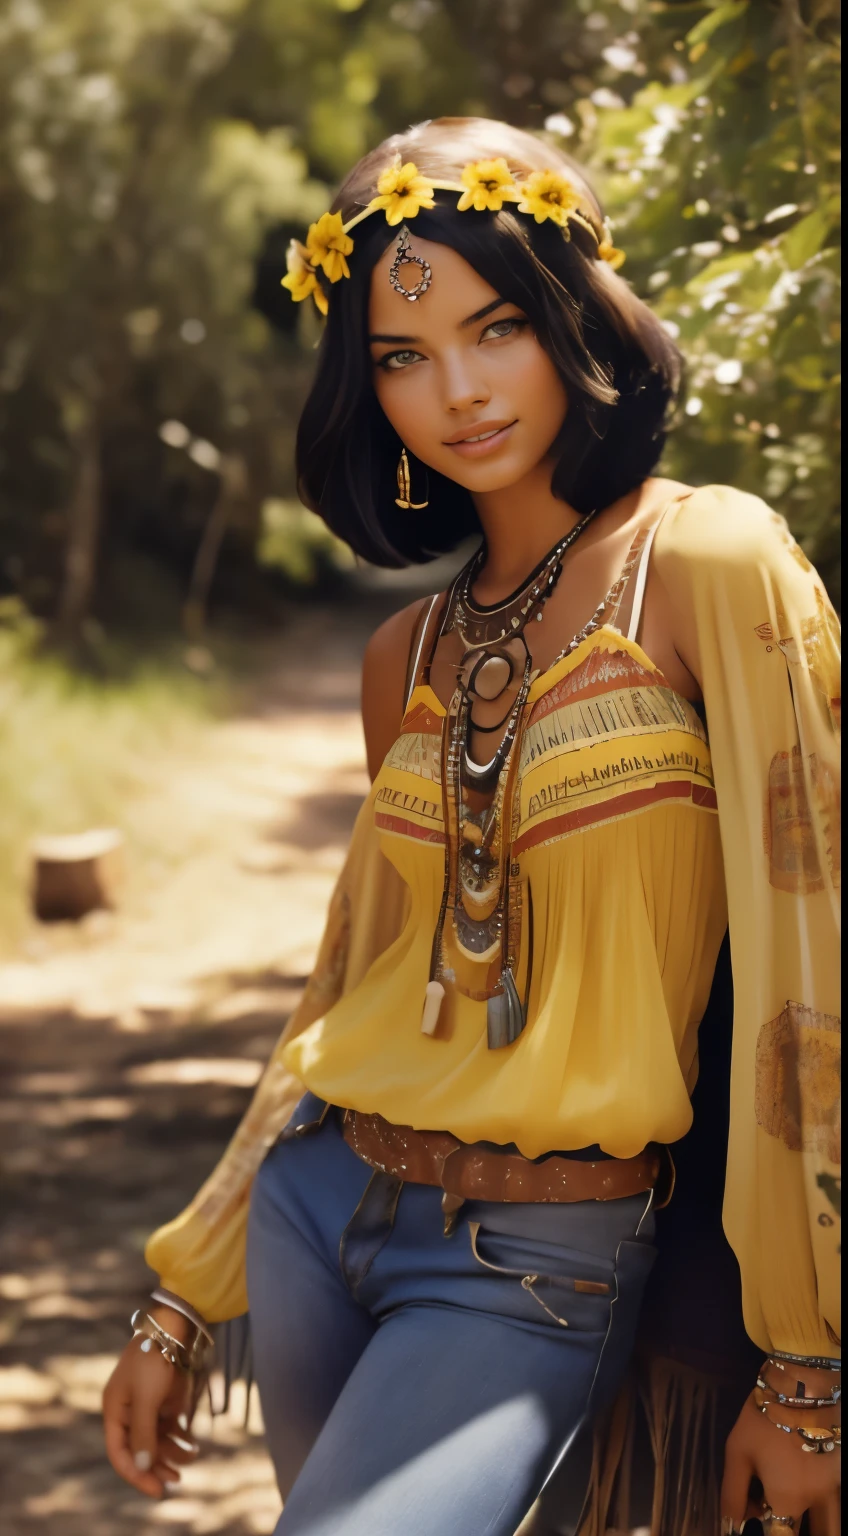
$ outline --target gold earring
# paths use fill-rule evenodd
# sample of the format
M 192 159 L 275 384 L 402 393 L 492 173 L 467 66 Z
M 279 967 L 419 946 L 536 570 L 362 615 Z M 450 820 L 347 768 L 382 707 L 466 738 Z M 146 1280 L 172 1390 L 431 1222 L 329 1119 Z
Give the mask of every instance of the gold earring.
M 406 448 L 403 446 L 397 469 L 397 484 L 399 493 L 395 500 L 397 505 L 404 510 L 418 510 L 426 508 L 429 504 L 429 498 L 420 503 L 412 503 L 411 498 L 411 478 Z

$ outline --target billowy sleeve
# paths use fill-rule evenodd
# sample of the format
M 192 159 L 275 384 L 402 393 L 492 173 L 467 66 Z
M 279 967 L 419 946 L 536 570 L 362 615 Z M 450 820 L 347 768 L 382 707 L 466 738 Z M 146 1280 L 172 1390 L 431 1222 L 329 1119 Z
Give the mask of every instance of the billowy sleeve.
M 666 518 L 657 538 L 656 565 L 664 587 L 693 619 L 716 786 L 727 890 L 735 1002 L 724 1227 L 740 1264 L 746 1330 L 760 1347 L 808 1354 L 837 1354 L 840 1326 L 839 1267 L 840 1166 L 839 733 L 840 687 L 839 628 L 821 581 L 780 517 L 760 498 L 720 484 L 699 489 Z
M 376 958 L 391 944 L 402 928 L 407 894 L 399 876 L 380 850 L 373 824 L 373 789 L 359 811 L 346 860 L 335 885 L 316 962 L 300 1002 L 282 1032 L 246 1112 L 224 1154 L 189 1206 L 176 1218 L 153 1233 L 146 1244 L 145 1257 L 163 1286 L 184 1299 L 213 1324 L 243 1314 L 248 1306 L 245 1279 L 245 1238 L 251 1186 L 257 1169 L 285 1125 L 305 1087 L 286 1069 L 281 1058 L 285 1046 L 308 1026 L 325 1015 L 339 998 L 356 986 Z

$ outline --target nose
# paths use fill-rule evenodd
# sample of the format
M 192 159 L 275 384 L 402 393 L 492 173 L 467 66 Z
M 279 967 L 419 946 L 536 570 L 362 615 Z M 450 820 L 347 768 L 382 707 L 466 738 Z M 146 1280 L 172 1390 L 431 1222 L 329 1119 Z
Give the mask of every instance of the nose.
M 491 391 L 485 381 L 473 352 L 463 349 L 448 355 L 443 361 L 442 384 L 444 409 L 453 414 L 458 414 L 488 403 L 491 397 Z

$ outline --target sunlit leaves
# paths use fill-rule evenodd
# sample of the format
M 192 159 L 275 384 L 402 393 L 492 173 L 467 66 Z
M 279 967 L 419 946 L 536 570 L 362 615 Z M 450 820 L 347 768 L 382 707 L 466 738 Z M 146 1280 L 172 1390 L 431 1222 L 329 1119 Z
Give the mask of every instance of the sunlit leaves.
M 547 133 L 589 168 L 628 260 L 620 273 L 651 304 L 689 359 L 689 399 L 667 448 L 662 471 L 692 483 L 726 481 L 774 498 L 812 553 L 823 551 L 836 523 L 839 355 L 839 12 L 837 0 L 573 0 L 310 0 L 41 0 L 15 0 L 0 17 L 0 199 L 4 224 L 0 274 L 0 579 L 46 595 L 74 467 L 74 434 L 97 396 L 107 442 L 108 548 L 139 536 L 184 554 L 202 524 L 211 474 L 158 438 L 162 422 L 176 421 L 221 452 L 238 449 L 250 472 L 248 539 L 258 532 L 263 501 L 293 496 L 292 438 L 319 328 L 317 318 L 279 293 L 286 245 L 325 208 L 332 188 L 361 153 L 416 118 L 462 113 L 502 116 Z
M 787 232 L 782 242 L 782 253 L 788 267 L 794 270 L 802 268 L 821 251 L 830 232 L 838 222 L 840 215 L 839 198 L 834 195 L 826 200 L 824 204 L 802 219 Z
M 714 5 L 710 12 L 688 32 L 686 40 L 691 49 L 702 43 L 708 43 L 718 31 L 732 23 L 739 22 L 744 18 L 749 7 L 750 0 L 727 0 L 727 2 Z
M 819 0 L 809 24 L 794 24 L 797 7 L 748 1 L 714 3 L 698 6 L 656 5 L 643 28 L 653 79 L 621 110 L 597 113 L 577 152 L 600 171 L 617 241 L 629 254 L 624 273 L 667 324 L 689 361 L 689 392 L 698 409 L 683 409 L 666 454 L 668 472 L 686 481 L 728 480 L 775 499 L 813 555 L 818 553 L 831 586 L 837 584 L 831 530 L 838 524 L 839 474 L 834 445 L 839 441 L 839 306 L 838 267 L 839 57 L 837 0 Z M 668 43 L 687 68 L 668 64 Z

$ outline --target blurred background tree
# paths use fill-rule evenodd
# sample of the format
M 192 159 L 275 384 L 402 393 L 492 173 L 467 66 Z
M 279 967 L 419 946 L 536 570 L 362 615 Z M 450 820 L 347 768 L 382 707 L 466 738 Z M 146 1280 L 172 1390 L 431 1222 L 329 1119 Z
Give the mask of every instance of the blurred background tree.
M 333 184 L 379 138 L 425 115 L 499 115 L 555 138 L 590 170 L 628 260 L 623 274 L 654 306 L 691 361 L 689 384 L 661 469 L 690 483 L 728 482 L 763 495 L 786 516 L 836 594 L 838 544 L 839 7 L 836 0 L 332 0 L 28 0 L 5 0 L 0 38 L 0 593 L 12 594 L 72 641 L 108 630 L 159 631 L 183 610 L 190 632 L 201 628 L 209 590 L 232 611 L 258 613 L 279 566 L 291 581 L 315 581 L 334 566 L 334 548 L 294 506 L 293 434 L 318 332 L 280 288 L 286 243 L 325 207 Z

